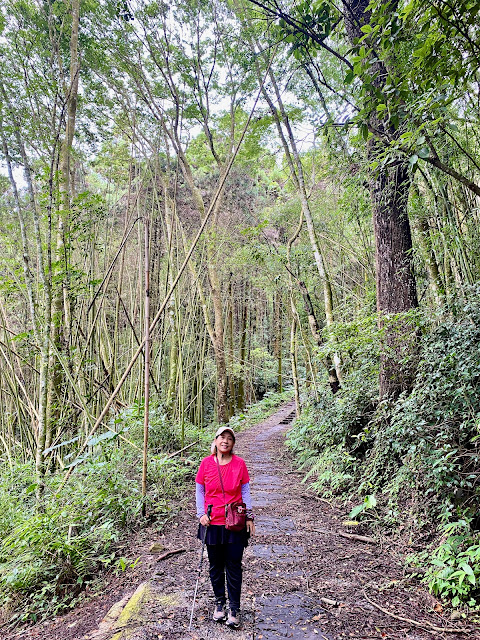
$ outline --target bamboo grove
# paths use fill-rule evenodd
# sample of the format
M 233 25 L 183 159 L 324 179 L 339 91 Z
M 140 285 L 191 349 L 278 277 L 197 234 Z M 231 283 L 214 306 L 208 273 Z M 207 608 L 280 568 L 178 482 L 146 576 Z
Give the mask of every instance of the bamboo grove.
M 339 337 L 342 325 L 373 316 L 385 330 L 385 352 L 379 355 L 380 394 L 397 396 L 412 385 L 411 360 L 398 354 L 414 353 L 417 336 L 407 314 L 419 306 L 427 312 L 466 296 L 479 277 L 479 205 L 478 2 L 407 2 L 281 3 L 199 1 L 153 2 L 8 0 L 2 8 L 0 107 L 1 162 L 0 421 L 0 454 L 4 461 L 35 459 L 38 483 L 48 473 L 75 467 L 93 446 L 92 433 L 110 433 L 128 446 L 128 434 L 117 428 L 116 415 L 149 396 L 182 431 L 186 423 L 224 422 L 271 390 L 293 385 L 296 396 L 325 387 L 336 393 L 353 365 Z

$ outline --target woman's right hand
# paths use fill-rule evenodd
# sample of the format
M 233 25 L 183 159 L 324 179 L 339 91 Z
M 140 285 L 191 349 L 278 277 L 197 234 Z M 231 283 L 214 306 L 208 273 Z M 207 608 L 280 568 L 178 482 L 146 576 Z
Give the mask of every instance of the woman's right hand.
M 210 522 L 210 519 L 207 514 L 204 514 L 200 519 L 200 524 L 202 524 L 204 526 L 209 526 Z

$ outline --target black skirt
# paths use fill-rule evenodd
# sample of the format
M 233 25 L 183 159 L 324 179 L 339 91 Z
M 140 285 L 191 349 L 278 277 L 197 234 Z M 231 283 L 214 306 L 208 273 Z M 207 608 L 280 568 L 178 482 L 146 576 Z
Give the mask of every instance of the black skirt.
M 248 533 L 246 528 L 239 532 L 227 530 L 224 525 L 209 525 L 207 528 L 205 542 L 208 545 L 227 544 L 231 543 L 238 544 L 243 544 L 244 547 L 247 547 L 250 534 Z M 205 527 L 199 523 L 197 535 L 197 538 L 203 541 L 203 537 L 205 534 Z

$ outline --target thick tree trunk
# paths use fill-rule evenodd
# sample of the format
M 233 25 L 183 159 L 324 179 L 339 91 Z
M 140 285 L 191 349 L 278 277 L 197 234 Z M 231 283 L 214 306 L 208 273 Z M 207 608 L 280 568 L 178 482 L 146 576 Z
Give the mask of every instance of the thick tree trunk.
M 415 279 L 412 268 L 412 241 L 409 221 L 407 214 L 407 202 L 410 179 L 407 165 L 400 162 L 392 168 L 382 170 L 371 179 L 371 191 L 376 252 L 377 308 L 380 314 L 406 311 L 418 305 Z
M 411 364 L 406 356 L 415 349 L 416 335 L 406 321 L 399 320 L 390 324 L 386 316 L 405 312 L 418 306 L 415 277 L 412 266 L 412 240 L 407 211 L 407 201 L 410 184 L 410 178 L 407 165 L 401 162 L 383 169 L 371 177 L 371 192 L 375 241 L 375 253 L 377 304 L 380 325 L 385 327 L 385 348 L 382 352 L 380 368 L 380 397 L 392 396 L 396 397 L 402 392 L 411 388 L 414 372 Z
M 380 324 L 386 326 L 385 347 L 381 357 L 380 374 L 380 397 L 396 396 L 403 391 L 411 389 L 413 370 L 405 355 L 415 347 L 416 334 L 404 323 L 385 324 L 385 316 L 407 311 L 418 306 L 415 278 L 412 267 L 412 237 L 407 212 L 408 193 L 411 181 L 408 165 L 400 159 L 395 163 L 387 165 L 380 163 L 379 168 L 371 170 L 370 184 L 376 252 L 377 309 Z M 360 28 L 371 20 L 371 15 L 367 8 L 370 0 L 346 0 L 344 4 L 345 10 L 345 28 L 353 46 L 364 34 Z M 368 157 L 372 163 L 379 158 L 389 140 L 398 134 L 391 123 L 378 117 L 377 112 L 373 109 L 368 122 L 370 130 L 376 132 L 369 144 Z M 373 82 L 376 92 L 382 92 L 389 73 L 384 62 L 372 59 L 367 76 L 374 78 Z M 395 12 L 399 0 L 392 0 L 385 3 L 384 12 Z

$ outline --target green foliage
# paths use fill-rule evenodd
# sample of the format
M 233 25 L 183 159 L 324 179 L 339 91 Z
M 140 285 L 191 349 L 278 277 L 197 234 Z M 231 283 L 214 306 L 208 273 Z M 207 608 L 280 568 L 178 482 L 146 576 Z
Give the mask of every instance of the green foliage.
M 179 426 L 168 414 L 163 405 L 157 402 L 152 402 L 149 409 L 149 447 L 152 452 L 172 452 L 181 448 L 181 430 Z M 132 438 L 136 441 L 141 441 L 143 437 L 144 421 L 144 407 L 143 403 L 138 404 L 136 403 L 121 413 L 115 422 L 122 425 L 127 428 Z
M 357 494 L 364 495 L 364 501 L 352 510 L 351 518 L 373 506 L 372 495 L 379 501 L 374 513 L 383 523 L 411 537 L 420 534 L 431 536 L 443 522 L 442 540 L 416 559 L 427 566 L 426 582 L 435 594 L 452 600 L 453 604 L 478 605 L 478 580 L 480 576 L 480 543 L 478 539 L 480 492 L 478 478 L 480 413 L 480 291 L 472 287 L 463 302 L 458 301 L 435 318 L 418 318 L 420 344 L 417 353 L 417 373 L 412 393 L 400 396 L 394 403 L 388 400 L 378 403 L 374 376 L 368 375 L 379 354 L 372 356 L 367 346 L 374 333 L 374 329 L 356 344 L 351 323 L 337 326 L 335 332 L 345 353 L 346 375 L 342 389 L 334 396 L 325 391 L 319 392 L 319 400 L 310 399 L 307 406 L 289 434 L 288 441 L 313 488 L 326 494 L 335 494 L 350 500 Z M 346 348 L 351 340 L 352 349 Z
M 426 573 L 423 579 L 432 593 L 441 598 L 450 599 L 454 607 L 464 604 L 477 609 L 480 605 L 480 535 L 471 530 L 470 523 L 464 520 L 460 520 L 449 524 L 443 528 L 443 540 L 439 545 L 416 557 L 411 559 L 414 564 L 426 565 Z
M 91 582 L 100 568 L 110 566 L 115 557 L 114 547 L 124 527 L 132 524 L 138 515 L 141 504 L 137 482 L 128 471 L 130 461 L 120 449 L 106 445 L 108 456 L 100 455 L 84 463 L 61 494 L 54 495 L 59 479 L 55 476 L 48 479 L 45 500 L 40 511 L 36 508 L 34 488 L 32 484 L 33 468 L 17 465 L 7 472 L 3 469 L 0 489 L 1 503 L 9 507 L 10 516 L 7 524 L 2 516 L 0 520 L 3 529 L 8 525 L 9 529 L 0 546 L 0 602 L 5 607 L 19 610 L 11 619 L 30 620 L 57 612 L 64 607 L 82 590 L 86 583 Z
M 412 393 L 407 397 L 403 397 L 387 412 L 388 421 L 382 420 L 378 427 L 383 431 L 381 441 L 387 455 L 406 466 L 413 476 L 419 476 L 426 497 L 436 501 L 455 500 L 458 494 L 476 501 L 479 495 L 476 468 L 479 453 L 476 437 L 478 433 L 479 417 L 477 408 L 480 401 L 480 301 L 477 293 L 473 292 L 470 298 L 458 311 L 458 316 L 445 320 L 424 337 L 419 357 L 418 372 Z M 380 478 L 386 478 L 385 473 L 375 461 L 370 467 L 370 471 Z
M 5 608 L 14 611 L 11 620 L 32 620 L 54 614 L 70 605 L 87 584 L 94 582 L 101 571 L 115 566 L 118 544 L 122 537 L 139 525 L 142 502 L 140 490 L 141 466 L 141 453 L 103 438 L 94 446 L 92 455 L 78 467 L 68 484 L 57 496 L 56 491 L 62 476 L 56 475 L 47 477 L 44 502 L 41 510 L 36 510 L 33 466 L 16 464 L 11 468 L 2 467 L 0 487 L 0 531 L 2 535 L 0 546 L 0 604 Z M 195 463 L 202 456 L 210 439 L 197 432 L 191 440 L 201 440 L 201 445 L 188 451 L 188 462 L 178 457 L 168 458 L 163 454 L 149 456 L 149 513 L 157 518 L 160 525 L 175 512 L 183 494 L 185 484 L 192 481 Z
M 318 400 L 310 400 L 310 406 L 305 409 L 288 436 L 287 444 L 297 455 L 302 468 L 307 470 L 306 480 L 312 481 L 312 487 L 327 494 L 341 493 L 351 486 L 359 461 L 363 458 L 369 437 L 367 427 L 373 415 L 378 390 L 361 375 L 351 374 L 341 390 L 334 396 L 328 391 L 320 391 Z
M 317 351 L 317 355 L 321 358 L 328 355 L 332 357 L 338 350 L 342 355 L 343 367 L 346 372 L 351 372 L 353 386 L 355 386 L 355 379 L 361 377 L 368 380 L 368 385 L 375 387 L 378 374 L 380 351 L 382 347 L 384 330 L 378 329 L 378 322 L 376 314 L 362 316 L 348 322 L 338 322 L 331 326 L 325 334 L 325 340 L 322 348 Z

